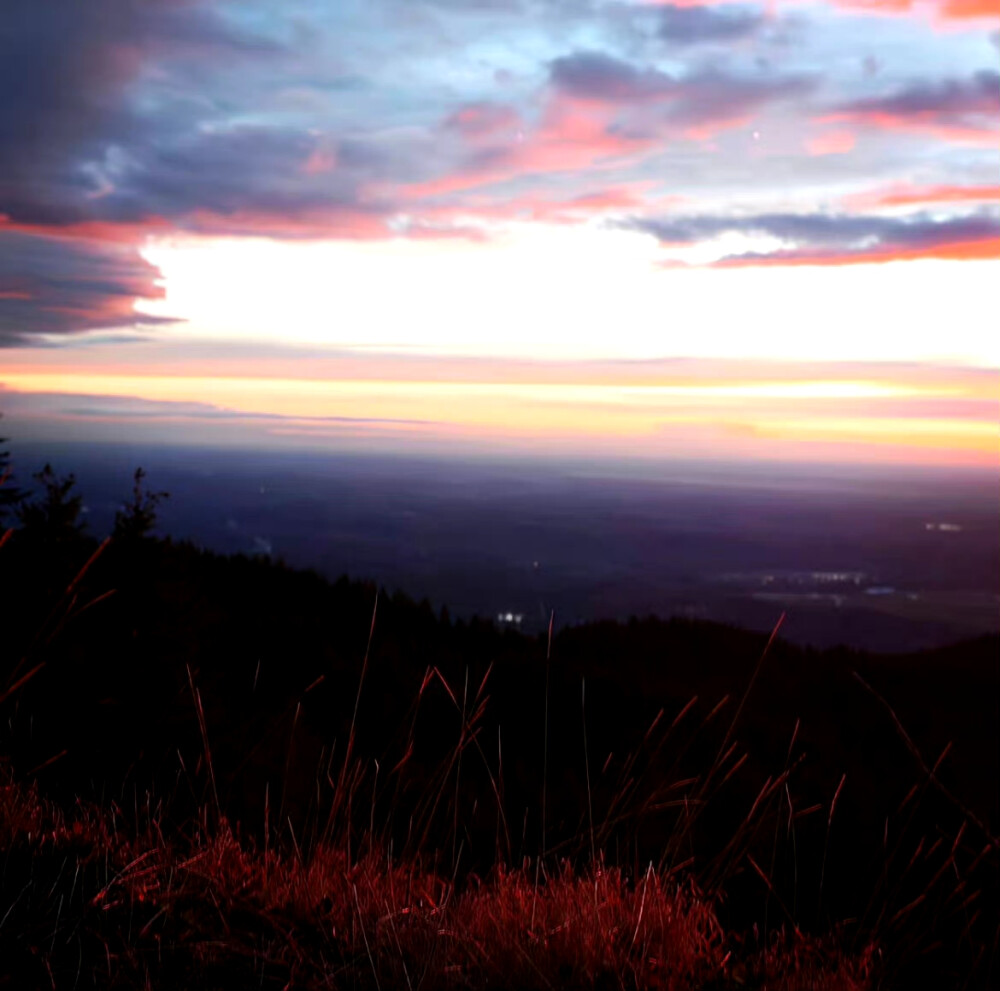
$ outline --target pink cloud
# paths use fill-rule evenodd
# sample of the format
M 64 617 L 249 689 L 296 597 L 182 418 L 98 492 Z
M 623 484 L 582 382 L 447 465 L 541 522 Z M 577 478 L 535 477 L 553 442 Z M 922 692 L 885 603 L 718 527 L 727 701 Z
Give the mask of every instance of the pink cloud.
M 704 142 L 709 142 L 723 132 L 749 126 L 752 120 L 751 116 L 743 115 L 735 115 L 730 117 L 717 119 L 700 124 L 689 126 L 683 132 L 684 137 L 691 141 Z
M 455 203 L 414 207 L 421 221 L 446 223 L 456 218 L 474 218 L 482 222 L 527 221 L 555 224 L 573 224 L 597 215 L 640 211 L 654 203 L 658 208 L 667 209 L 685 201 L 681 196 L 660 196 L 650 199 L 647 194 L 655 184 L 647 180 L 610 186 L 572 197 L 558 198 L 546 193 L 528 193 L 506 196 L 491 197 L 484 194 L 463 196 Z
M 916 186 L 908 184 L 898 184 L 864 193 L 854 194 L 844 199 L 844 205 L 851 209 L 867 209 L 873 207 L 886 206 L 890 207 L 952 202 L 985 202 L 1000 201 L 1000 185 L 986 185 L 968 186 L 950 185 Z
M 938 6 L 943 17 L 958 19 L 981 18 L 1000 18 L 1000 5 L 994 0 L 944 0 Z
M 7 231 L 41 236 L 54 239 L 87 241 L 131 245 L 140 242 L 144 237 L 157 234 L 165 234 L 176 231 L 176 225 L 162 217 L 152 216 L 138 222 L 120 222 L 95 220 L 57 225 L 30 223 L 12 221 L 8 216 L 0 214 L 0 233 Z
M 511 107 L 493 103 L 481 102 L 466 105 L 453 112 L 445 122 L 445 127 L 458 132 L 467 140 L 477 142 L 513 133 L 521 128 L 522 122 L 518 113 Z
M 405 185 L 398 191 L 408 200 L 433 198 L 508 181 L 525 175 L 575 171 L 619 163 L 650 148 L 657 140 L 653 135 L 632 136 L 612 129 L 616 111 L 614 107 L 558 94 L 550 99 L 535 129 L 519 133 L 516 141 L 498 146 L 485 165 L 476 160 L 436 179 Z
M 879 15 L 912 15 L 928 11 L 939 21 L 961 21 L 991 19 L 995 20 L 1000 18 L 1000 5 L 994 0 L 828 0 L 835 6 L 849 10 Z
M 893 91 L 843 104 L 815 121 L 822 124 L 847 122 L 884 130 L 927 134 L 946 141 L 994 146 L 1000 136 L 997 115 L 1000 110 L 1000 74 L 992 69 L 974 71 L 969 75 L 914 81 Z
M 433 241 L 438 240 L 463 240 L 475 242 L 483 242 L 489 240 L 488 233 L 481 228 L 465 224 L 453 223 L 447 220 L 443 222 L 438 222 L 422 218 L 418 218 L 400 227 L 397 233 L 411 240 Z
M 78 238 L 53 237 L 46 233 L 31 233 L 12 229 L 9 225 L 0 227 L 0 320 L 0 345 L 22 343 L 35 333 L 70 334 L 82 331 L 163 322 L 160 318 L 147 318 L 136 312 L 134 304 L 137 299 L 157 299 L 165 297 L 159 271 L 139 256 L 132 245 L 115 241 L 90 241 Z
M 933 111 L 910 114 L 895 114 L 889 111 L 876 109 L 860 110 L 832 114 L 818 119 L 818 123 L 837 123 L 850 122 L 889 131 L 923 134 L 953 143 L 993 147 L 1000 138 L 1000 132 L 994 127 L 983 124 L 952 122 Z
M 995 0 L 826 0 L 830 5 L 847 10 L 875 15 L 913 15 L 928 10 L 938 19 L 944 21 L 961 21 L 991 19 L 1000 19 L 1000 4 Z M 728 5 L 733 0 L 642 0 L 647 6 L 706 7 Z M 772 12 L 780 5 L 789 4 L 790 0 L 768 0 L 767 7 Z
M 844 130 L 836 130 L 817 135 L 806 141 L 806 149 L 809 155 L 816 156 L 824 156 L 838 154 L 845 154 L 853 150 L 857 140 L 852 132 Z
M 139 246 L 147 237 L 187 233 L 208 236 L 258 236 L 298 240 L 337 238 L 365 239 L 392 236 L 391 230 L 386 226 L 384 213 L 345 207 L 312 211 L 298 215 L 286 215 L 270 211 L 242 210 L 225 213 L 200 208 L 175 219 L 152 216 L 133 222 L 94 220 L 56 226 L 16 222 L 0 214 L 0 232 L 6 230 L 58 239 Z
M 632 136 L 622 131 L 613 131 L 614 112 L 586 101 L 561 96 L 550 101 L 534 139 L 523 144 L 515 156 L 519 164 L 530 171 L 569 171 L 611 160 L 625 158 L 647 149 L 656 142 L 651 135 Z

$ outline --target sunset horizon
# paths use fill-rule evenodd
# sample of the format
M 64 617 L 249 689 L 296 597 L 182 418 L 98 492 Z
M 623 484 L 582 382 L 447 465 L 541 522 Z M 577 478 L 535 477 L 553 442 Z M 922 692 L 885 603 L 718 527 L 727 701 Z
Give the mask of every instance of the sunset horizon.
M 2 36 L 8 77 L 0 137 L 0 407 L 15 441 L 58 434 L 204 443 L 207 421 L 241 421 L 216 442 L 337 449 L 342 438 L 381 449 L 571 451 L 667 458 L 675 456 L 1000 467 L 1000 356 L 991 289 L 1000 275 L 1000 9 L 987 2 L 603 2 L 314 6 L 195 2 L 138 6 L 115 0 L 93 6 L 16 4 Z

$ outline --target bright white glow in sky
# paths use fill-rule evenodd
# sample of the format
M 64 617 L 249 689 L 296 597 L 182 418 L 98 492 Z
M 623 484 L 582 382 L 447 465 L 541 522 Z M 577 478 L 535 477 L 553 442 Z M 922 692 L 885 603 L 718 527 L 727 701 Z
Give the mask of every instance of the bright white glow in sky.
M 370 242 L 282 243 L 255 239 L 150 242 L 142 254 L 163 273 L 166 298 L 140 304 L 142 312 L 186 319 L 174 334 L 233 340 L 353 347 L 360 349 L 543 359 L 637 359 L 690 356 L 818 361 L 913 361 L 1000 367 L 1000 343 L 990 289 L 1000 283 L 1000 262 L 927 260 L 856 266 L 726 269 L 662 267 L 663 252 L 653 238 L 631 232 L 536 224 L 516 225 L 494 243 L 470 245 L 461 240 L 402 240 Z

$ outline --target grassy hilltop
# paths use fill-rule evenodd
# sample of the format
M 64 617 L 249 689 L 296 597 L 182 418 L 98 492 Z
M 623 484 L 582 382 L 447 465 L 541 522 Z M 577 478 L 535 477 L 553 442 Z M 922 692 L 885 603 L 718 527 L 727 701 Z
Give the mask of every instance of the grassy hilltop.
M 579 626 L 532 638 L 479 621 L 455 622 L 424 604 L 346 579 L 334 582 L 260 558 L 226 557 L 145 535 L 154 507 L 139 488 L 110 543 L 100 545 L 51 512 L 10 533 L 0 549 L 0 589 L 6 617 L 0 673 L 0 834 L 6 860 L 0 883 L 0 970 L 10 987 L 562 987 L 767 988 L 988 987 L 995 978 L 998 912 L 997 637 L 908 657 L 806 650 L 730 627 L 654 618 Z

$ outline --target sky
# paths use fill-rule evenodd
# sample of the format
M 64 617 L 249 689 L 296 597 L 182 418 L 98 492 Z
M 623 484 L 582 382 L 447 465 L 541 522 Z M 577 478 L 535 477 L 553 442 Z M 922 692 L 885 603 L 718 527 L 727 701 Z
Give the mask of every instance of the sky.
M 6 0 L 0 31 L 0 424 L 11 440 L 26 439 L 416 451 L 968 465 L 1000 466 L 1000 346 L 994 297 L 1000 280 L 1000 0 L 674 0 L 242 0 Z

